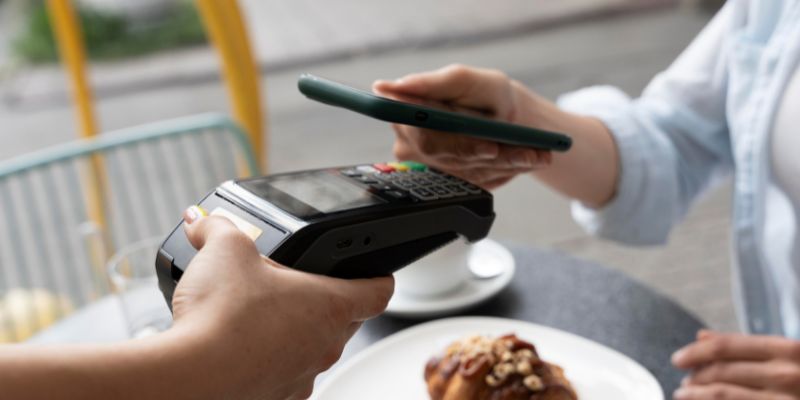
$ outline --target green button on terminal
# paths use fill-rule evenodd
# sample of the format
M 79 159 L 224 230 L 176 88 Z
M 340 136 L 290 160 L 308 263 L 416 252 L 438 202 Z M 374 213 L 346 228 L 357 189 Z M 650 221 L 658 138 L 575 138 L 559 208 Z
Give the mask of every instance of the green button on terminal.
M 415 171 L 425 171 L 429 168 L 424 164 L 412 161 L 404 161 L 400 164 L 406 165 L 410 170 Z

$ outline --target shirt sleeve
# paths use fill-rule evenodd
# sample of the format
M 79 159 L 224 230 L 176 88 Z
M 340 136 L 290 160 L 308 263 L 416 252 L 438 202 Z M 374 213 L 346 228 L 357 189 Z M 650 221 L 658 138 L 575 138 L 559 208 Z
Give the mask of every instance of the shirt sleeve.
M 639 98 L 632 99 L 616 88 L 604 86 L 587 88 L 561 96 L 558 102 L 561 108 L 575 113 L 598 117 L 611 132 L 619 150 L 621 168 L 615 197 L 601 209 L 593 209 L 579 202 L 572 203 L 573 217 L 591 234 L 634 245 L 651 245 L 665 243 L 673 226 L 683 218 L 694 201 L 703 191 L 732 170 L 732 154 L 725 109 L 727 89 L 727 39 L 733 26 L 732 1 L 728 3 L 669 68 L 655 77 Z

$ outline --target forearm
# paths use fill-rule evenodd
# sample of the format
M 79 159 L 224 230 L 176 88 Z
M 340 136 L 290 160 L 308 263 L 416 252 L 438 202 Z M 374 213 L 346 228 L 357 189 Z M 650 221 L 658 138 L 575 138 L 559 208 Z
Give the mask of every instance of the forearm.
M 36 400 L 41 399 L 166 399 L 219 398 L 220 376 L 208 376 L 202 372 L 207 371 L 190 351 L 187 344 L 182 344 L 177 337 L 168 333 L 154 338 L 111 345 L 39 346 L 12 346 L 0 347 L 0 386 L 3 398 Z
M 571 198 L 576 199 L 592 207 L 601 207 L 610 201 L 615 195 L 620 166 L 617 146 L 611 134 L 602 122 L 594 118 L 581 116 L 563 111 L 546 99 L 530 92 L 520 84 L 516 84 L 518 93 L 517 98 L 518 109 L 515 122 L 566 134 L 573 139 L 572 149 L 564 153 L 554 152 L 552 163 L 549 167 L 534 172 L 535 176 L 559 192 Z

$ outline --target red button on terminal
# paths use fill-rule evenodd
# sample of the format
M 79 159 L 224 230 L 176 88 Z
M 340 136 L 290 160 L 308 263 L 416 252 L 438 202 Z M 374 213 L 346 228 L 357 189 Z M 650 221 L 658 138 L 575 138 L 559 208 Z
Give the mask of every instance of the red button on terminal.
M 395 168 L 386 164 L 382 163 L 376 163 L 378 164 L 373 164 L 373 167 L 379 171 L 383 173 L 391 173 L 395 171 Z

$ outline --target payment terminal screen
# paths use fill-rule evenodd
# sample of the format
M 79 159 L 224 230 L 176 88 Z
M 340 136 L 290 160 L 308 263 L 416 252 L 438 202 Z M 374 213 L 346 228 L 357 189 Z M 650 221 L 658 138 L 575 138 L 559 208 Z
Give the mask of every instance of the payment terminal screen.
M 325 171 L 312 171 L 314 172 L 273 176 L 264 180 L 244 181 L 239 184 L 256 194 L 300 218 L 306 218 L 321 213 L 329 213 L 357 208 L 382 203 L 383 200 L 371 194 L 366 190 L 335 174 Z

